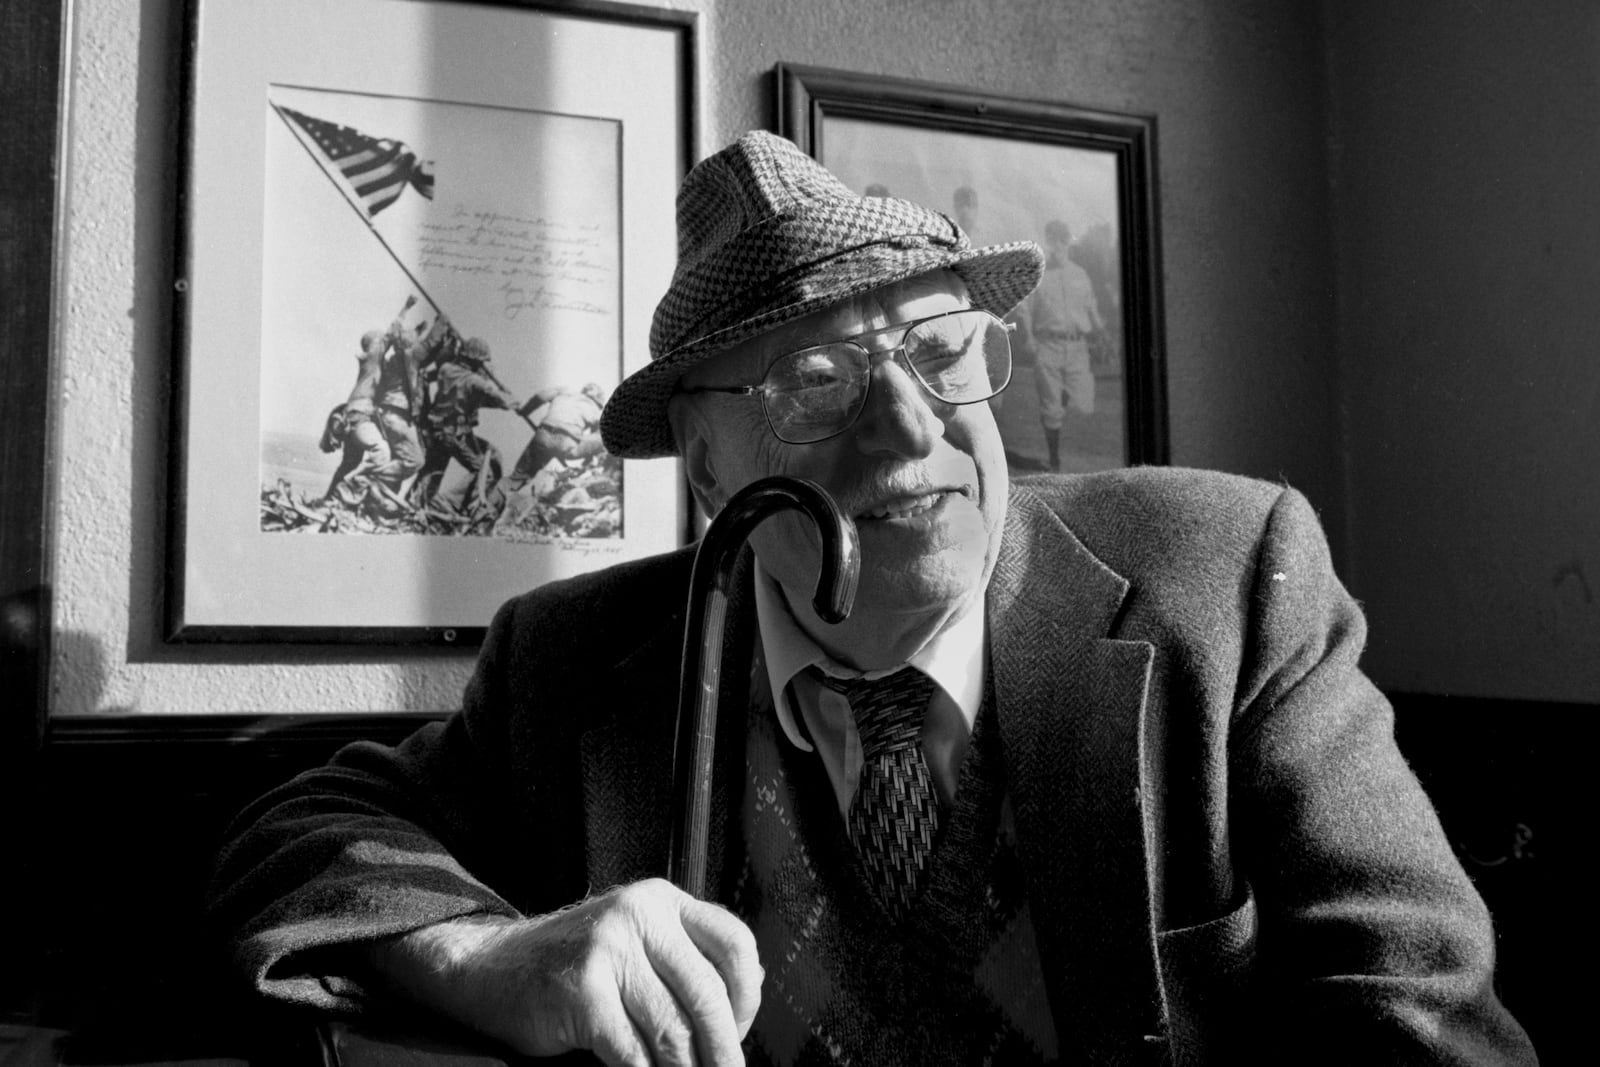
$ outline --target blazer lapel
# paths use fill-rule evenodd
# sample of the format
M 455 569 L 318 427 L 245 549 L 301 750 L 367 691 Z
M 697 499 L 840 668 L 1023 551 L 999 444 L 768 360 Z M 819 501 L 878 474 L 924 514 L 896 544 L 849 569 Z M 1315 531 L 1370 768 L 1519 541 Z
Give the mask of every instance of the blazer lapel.
M 1022 863 L 1063 1062 L 1138 1062 L 1160 1051 L 1161 1011 L 1146 859 L 1141 783 L 1141 724 L 1154 650 L 1149 644 L 1108 638 L 1128 590 L 1127 582 L 1098 561 L 1040 499 L 1016 486 L 988 602 L 992 675 Z

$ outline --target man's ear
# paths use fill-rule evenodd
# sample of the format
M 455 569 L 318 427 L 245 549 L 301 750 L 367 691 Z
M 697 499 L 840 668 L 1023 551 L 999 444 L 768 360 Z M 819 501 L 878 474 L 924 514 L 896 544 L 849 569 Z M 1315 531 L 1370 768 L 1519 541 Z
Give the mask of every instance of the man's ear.
M 696 398 L 675 393 L 668 400 L 668 418 L 679 452 L 684 462 L 686 476 L 697 502 L 707 516 L 714 517 L 720 510 L 727 496 L 718 479 L 710 448 L 709 427 L 702 405 L 696 402 Z

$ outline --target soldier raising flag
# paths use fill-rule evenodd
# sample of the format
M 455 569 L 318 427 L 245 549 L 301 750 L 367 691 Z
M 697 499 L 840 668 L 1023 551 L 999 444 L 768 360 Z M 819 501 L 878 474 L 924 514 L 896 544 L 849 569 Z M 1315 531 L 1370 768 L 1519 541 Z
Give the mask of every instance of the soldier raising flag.
M 434 165 L 401 139 L 378 136 L 269 99 L 273 112 L 411 284 L 404 310 L 387 329 L 369 329 L 362 335 L 356 384 L 328 416 L 320 445 L 324 454 L 341 453 L 338 469 L 320 496 L 297 501 L 283 484 L 262 492 L 263 528 L 390 532 L 498 534 L 503 537 L 520 524 L 537 533 L 558 533 L 582 518 L 585 531 L 618 528 L 619 522 L 566 514 L 582 510 L 620 510 L 620 465 L 602 452 L 577 455 L 550 482 L 549 493 L 582 488 L 595 502 L 582 509 L 574 496 L 559 514 L 553 502 L 530 499 L 496 532 L 505 495 L 496 488 L 506 469 L 492 436 L 506 432 L 503 424 L 480 437 L 479 411 L 499 408 L 520 417 L 536 437 L 540 430 L 525 406 L 495 375 L 486 338 L 462 336 L 413 268 L 428 270 L 428 261 L 410 264 L 385 235 L 394 234 L 402 249 L 409 226 L 408 208 L 421 208 L 421 200 L 401 201 L 409 187 L 423 200 L 434 200 Z M 407 323 L 405 315 L 421 300 L 433 309 L 421 322 Z M 378 228 L 374 218 L 399 202 L 400 206 Z M 370 117 L 358 120 L 368 130 L 377 125 Z M 419 144 L 420 133 L 406 135 Z

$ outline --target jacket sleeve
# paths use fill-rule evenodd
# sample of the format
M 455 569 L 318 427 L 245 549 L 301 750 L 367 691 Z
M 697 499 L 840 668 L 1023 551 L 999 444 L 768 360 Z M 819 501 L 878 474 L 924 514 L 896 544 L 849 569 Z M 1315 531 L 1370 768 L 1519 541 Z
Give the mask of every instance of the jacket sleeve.
M 1450 849 L 1433 809 L 1394 743 L 1392 709 L 1356 665 L 1366 637 L 1360 608 L 1335 578 L 1316 517 L 1300 494 L 1285 490 L 1268 517 L 1249 596 L 1249 619 L 1230 743 L 1230 810 L 1236 860 L 1251 883 L 1258 910 L 1257 1003 L 1261 1008 L 1250 1040 L 1276 1047 L 1259 1062 L 1426 1064 L 1527 1064 L 1536 1061 L 1526 1036 L 1492 991 L 1493 935 L 1487 910 Z
M 348 946 L 470 914 L 518 915 L 518 907 L 488 886 L 519 884 L 509 856 L 540 852 L 536 821 L 523 799 L 507 791 L 512 780 L 505 760 L 508 711 L 504 664 L 518 602 L 502 607 L 487 638 L 461 712 L 444 723 L 428 724 L 394 749 L 363 741 L 345 747 L 326 766 L 304 773 L 262 797 L 238 815 L 215 865 L 207 910 L 208 924 L 228 946 L 235 963 L 259 991 L 282 1001 L 345 1011 L 361 1008 L 367 998 L 358 976 L 350 974 Z

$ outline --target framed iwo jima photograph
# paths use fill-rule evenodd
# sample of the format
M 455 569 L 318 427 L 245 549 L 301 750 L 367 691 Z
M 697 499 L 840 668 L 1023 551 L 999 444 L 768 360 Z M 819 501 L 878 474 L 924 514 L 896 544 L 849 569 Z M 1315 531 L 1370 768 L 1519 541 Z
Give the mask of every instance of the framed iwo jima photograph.
M 197 0 L 191 12 L 179 274 L 167 621 L 170 641 L 469 643 L 480 638 L 498 604 L 518 592 L 552 580 L 685 544 L 691 521 L 677 460 L 623 461 L 606 453 L 598 431 L 599 410 L 619 380 L 648 361 L 649 316 L 674 267 L 674 193 L 693 151 L 694 16 L 630 5 L 485 4 L 412 0 Z
M 1155 171 L 1155 118 L 1046 101 L 1012 98 L 946 85 L 780 63 L 776 69 L 778 129 L 861 194 L 905 198 L 942 211 L 958 223 L 976 246 L 1031 239 L 1045 250 L 1046 268 L 1038 288 L 1007 317 L 1012 326 L 1013 372 L 1009 388 L 991 401 L 1013 475 L 1050 471 L 1079 473 L 1168 460 Z

